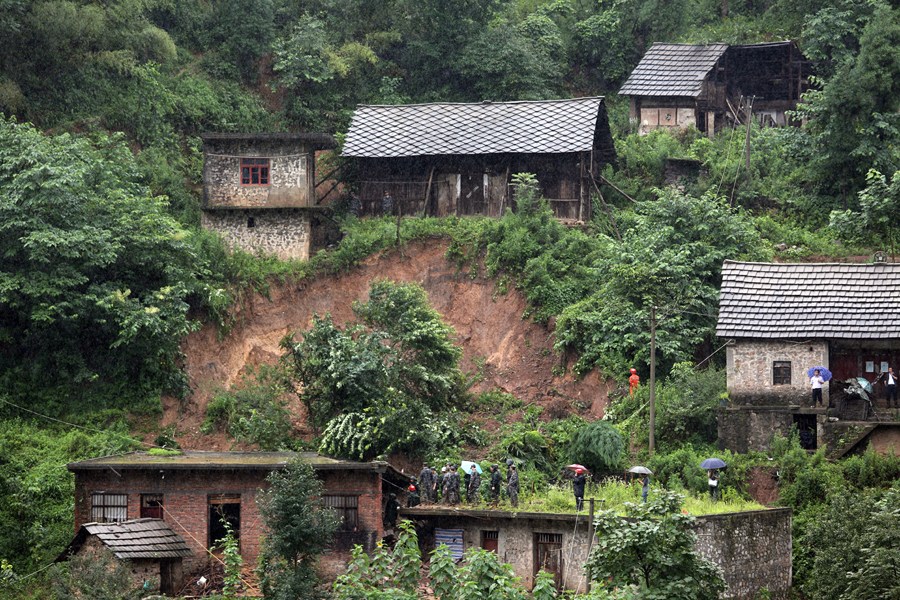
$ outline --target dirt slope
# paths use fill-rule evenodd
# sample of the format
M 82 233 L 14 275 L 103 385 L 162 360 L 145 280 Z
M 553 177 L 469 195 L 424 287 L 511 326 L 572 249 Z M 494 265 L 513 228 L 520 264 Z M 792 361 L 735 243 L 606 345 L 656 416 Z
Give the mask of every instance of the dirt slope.
M 338 324 L 352 319 L 351 302 L 366 299 L 370 284 L 375 278 L 419 283 L 427 292 L 432 304 L 454 328 L 464 352 L 463 369 L 468 372 L 479 371 L 481 381 L 473 388 L 474 392 L 499 388 L 529 403 L 536 402 L 546 406 L 556 417 L 562 411 L 602 416 L 610 384 L 592 373 L 579 381 L 569 372 L 561 376 L 552 375 L 555 366 L 559 372 L 560 357 L 552 351 L 553 337 L 549 328 L 521 319 L 527 304 L 515 289 L 504 295 L 497 295 L 493 281 L 461 274 L 445 259 L 446 241 L 415 242 L 400 252 L 396 251 L 370 258 L 366 263 L 343 275 L 317 278 L 300 284 L 273 287 L 269 299 L 258 295 L 250 296 L 239 311 L 237 325 L 226 338 L 220 339 L 215 327 L 208 325 L 188 337 L 183 346 L 187 361 L 187 371 L 193 394 L 186 403 L 164 398 L 163 427 L 176 425 L 176 437 L 185 448 L 206 449 L 228 449 L 229 443 L 217 436 L 204 436 L 198 432 L 207 403 L 215 391 L 237 382 L 246 366 L 275 362 L 280 354 L 278 344 L 286 333 L 308 327 L 314 314 L 331 313 Z M 302 425 L 302 412 L 298 405 L 298 425 Z

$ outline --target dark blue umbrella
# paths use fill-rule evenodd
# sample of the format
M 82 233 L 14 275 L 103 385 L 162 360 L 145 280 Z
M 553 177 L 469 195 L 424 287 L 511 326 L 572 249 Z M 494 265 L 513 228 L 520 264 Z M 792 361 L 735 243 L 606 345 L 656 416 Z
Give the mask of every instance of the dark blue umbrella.
M 827 382 L 832 378 L 832 374 L 828 368 L 821 366 L 815 366 L 808 369 L 807 373 L 809 377 L 813 377 L 814 371 L 818 370 L 823 380 Z
M 718 458 L 708 458 L 701 463 L 700 467 L 705 470 L 721 469 L 727 467 L 726 463 L 722 460 Z

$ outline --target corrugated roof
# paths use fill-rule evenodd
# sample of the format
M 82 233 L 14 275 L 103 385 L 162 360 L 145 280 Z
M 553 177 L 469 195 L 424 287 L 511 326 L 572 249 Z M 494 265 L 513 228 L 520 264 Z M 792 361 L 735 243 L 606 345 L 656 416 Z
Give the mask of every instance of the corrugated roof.
M 515 153 L 565 153 L 590 151 L 593 147 L 599 118 L 603 118 L 602 126 L 607 128 L 602 96 L 564 100 L 509 102 L 492 102 L 461 104 L 445 103 L 404 105 L 361 105 L 356 108 L 344 145 L 343 155 L 350 157 L 400 157 L 434 155 L 469 155 Z
M 900 338 L 900 263 L 855 264 L 841 263 L 809 263 L 797 264 L 751 263 L 727 261 L 723 265 L 717 328 L 717 336 L 732 338 L 850 339 L 875 339 Z
M 728 48 L 727 44 L 720 43 L 705 45 L 695 45 L 656 43 L 648 50 L 619 91 L 619 95 L 638 96 L 671 96 L 696 98 L 701 92 L 703 83 L 709 73 Z
M 178 558 L 191 556 L 193 553 L 181 536 L 172 530 L 164 520 L 146 518 L 116 523 L 90 523 L 82 525 L 71 544 L 60 556 L 58 560 L 64 560 L 79 549 L 86 541 L 88 535 L 93 535 L 119 559 L 139 559 Z

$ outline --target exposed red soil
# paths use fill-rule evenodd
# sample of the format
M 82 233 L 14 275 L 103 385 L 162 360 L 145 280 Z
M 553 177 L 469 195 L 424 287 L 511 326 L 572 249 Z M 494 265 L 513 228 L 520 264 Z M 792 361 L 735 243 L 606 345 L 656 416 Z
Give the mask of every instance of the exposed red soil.
M 353 319 L 352 301 L 365 301 L 372 280 L 381 279 L 419 283 L 426 291 L 432 305 L 456 331 L 458 342 L 463 349 L 462 370 L 478 373 L 479 382 L 471 389 L 474 393 L 498 388 L 528 403 L 539 403 L 557 414 L 567 408 L 570 412 L 601 417 L 613 383 L 600 379 L 595 371 L 578 380 L 568 368 L 561 376 L 552 374 L 560 371 L 561 358 L 553 351 L 553 328 L 522 319 L 527 303 L 515 289 L 499 295 L 492 280 L 461 273 L 446 259 L 447 241 L 431 240 L 412 243 L 402 250 L 372 257 L 349 272 L 331 277 L 324 276 L 290 285 L 273 286 L 268 299 L 260 295 L 249 295 L 237 310 L 237 324 L 223 340 L 212 323 L 187 337 L 183 345 L 192 396 L 184 402 L 165 397 L 162 427 L 175 426 L 175 437 L 185 449 L 228 449 L 232 444 L 222 436 L 205 436 L 199 431 L 208 401 L 216 391 L 236 383 L 248 366 L 275 363 L 280 356 L 279 341 L 288 333 L 308 328 L 314 314 L 330 313 L 338 324 Z M 295 424 L 302 427 L 303 417 L 298 403 Z

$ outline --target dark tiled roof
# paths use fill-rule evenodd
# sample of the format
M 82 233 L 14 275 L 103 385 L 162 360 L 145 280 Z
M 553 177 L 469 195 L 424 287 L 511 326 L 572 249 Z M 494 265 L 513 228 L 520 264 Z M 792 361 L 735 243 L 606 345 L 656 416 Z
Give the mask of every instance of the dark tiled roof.
M 515 102 L 490 102 L 465 104 L 361 105 L 357 107 L 345 140 L 343 155 L 351 157 L 398 157 L 436 155 L 471 155 L 509 153 L 564 153 L 589 151 L 593 148 L 598 121 L 602 119 L 601 126 L 608 130 L 602 96 L 567 100 Z
M 656 43 L 648 50 L 619 91 L 619 95 L 638 96 L 671 96 L 696 98 L 701 92 L 703 83 L 710 71 L 728 48 L 727 44 L 692 45 Z
M 158 519 L 138 519 L 116 523 L 90 523 L 82 525 L 72 542 L 59 559 L 64 559 L 76 552 L 85 542 L 88 535 L 93 535 L 119 559 L 164 558 L 174 558 L 187 557 L 193 554 L 182 537 L 173 531 L 165 521 Z
M 856 339 L 900 338 L 900 263 L 850 264 L 845 263 L 797 264 L 749 263 L 726 261 L 723 266 L 717 329 L 717 336 L 731 338 Z

